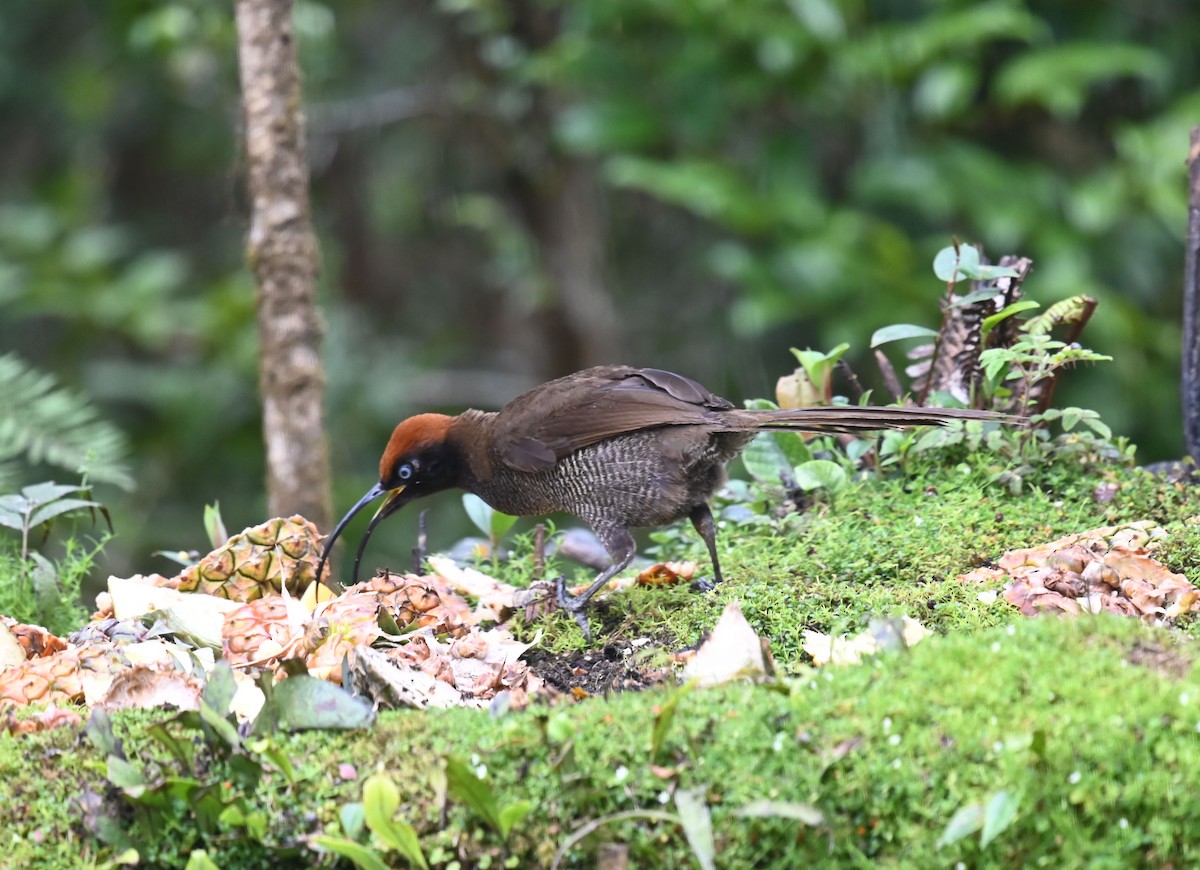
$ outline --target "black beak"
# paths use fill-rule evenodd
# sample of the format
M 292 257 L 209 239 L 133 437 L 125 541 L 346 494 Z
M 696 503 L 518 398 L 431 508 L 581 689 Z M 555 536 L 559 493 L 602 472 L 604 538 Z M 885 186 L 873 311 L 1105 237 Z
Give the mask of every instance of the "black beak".
M 367 505 L 386 492 L 387 497 L 370 522 L 356 552 L 353 575 L 353 581 L 357 583 L 359 565 L 368 540 L 375 529 L 382 520 L 406 504 L 411 499 L 403 497 L 405 490 L 403 486 L 388 490 L 381 483 L 373 486 L 339 522 L 326 542 L 317 570 L 317 578 L 319 582 L 334 544 L 348 523 Z M 326 585 L 336 589 L 336 582 L 331 580 Z

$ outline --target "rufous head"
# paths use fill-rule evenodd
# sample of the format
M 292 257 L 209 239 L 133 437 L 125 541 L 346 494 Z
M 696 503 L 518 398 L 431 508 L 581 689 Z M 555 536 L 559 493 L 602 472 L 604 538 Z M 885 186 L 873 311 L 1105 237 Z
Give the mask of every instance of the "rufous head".
M 381 457 L 379 471 L 380 481 L 385 483 L 394 477 L 398 469 L 406 459 L 418 456 L 432 448 L 445 444 L 450 429 L 455 418 L 443 414 L 427 413 L 411 417 L 403 421 L 396 426 Z
M 461 457 L 448 438 L 456 417 L 429 413 L 408 418 L 396 426 L 381 457 L 379 468 L 379 480 L 339 522 L 327 541 L 318 568 L 318 580 L 334 543 L 349 522 L 361 509 L 384 493 L 386 498 L 370 522 L 357 550 L 353 575 L 356 583 L 362 554 L 371 535 L 381 521 L 414 499 L 457 486 L 460 476 Z

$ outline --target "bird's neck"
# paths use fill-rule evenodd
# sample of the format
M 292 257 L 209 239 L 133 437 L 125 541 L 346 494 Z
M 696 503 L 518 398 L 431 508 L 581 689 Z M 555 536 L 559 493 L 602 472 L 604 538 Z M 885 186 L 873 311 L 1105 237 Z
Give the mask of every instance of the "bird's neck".
M 455 417 L 448 433 L 447 441 L 456 451 L 461 459 L 460 486 L 469 491 L 475 492 L 479 483 L 491 480 L 495 469 L 495 460 L 493 454 L 495 413 L 470 409 Z

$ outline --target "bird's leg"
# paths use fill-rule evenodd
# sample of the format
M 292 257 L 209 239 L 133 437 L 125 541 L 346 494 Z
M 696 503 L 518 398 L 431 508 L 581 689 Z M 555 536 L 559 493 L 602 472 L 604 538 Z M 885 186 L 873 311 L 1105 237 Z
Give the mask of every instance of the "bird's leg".
M 573 596 L 567 593 L 564 577 L 560 575 L 556 580 L 557 601 L 560 607 L 573 615 L 585 638 L 590 640 L 590 632 L 587 621 L 585 610 L 591 597 L 610 580 L 630 564 L 636 552 L 636 543 L 630 531 L 624 528 L 597 530 L 598 534 L 612 558 L 612 564 L 598 575 L 588 588 L 581 595 Z
M 702 503 L 692 508 L 689 517 L 694 527 L 703 539 L 709 553 L 714 575 L 713 580 L 701 579 L 694 584 L 699 591 L 705 592 L 713 590 L 716 585 L 722 581 L 722 577 L 716 545 L 716 534 L 717 530 L 715 520 L 707 503 Z

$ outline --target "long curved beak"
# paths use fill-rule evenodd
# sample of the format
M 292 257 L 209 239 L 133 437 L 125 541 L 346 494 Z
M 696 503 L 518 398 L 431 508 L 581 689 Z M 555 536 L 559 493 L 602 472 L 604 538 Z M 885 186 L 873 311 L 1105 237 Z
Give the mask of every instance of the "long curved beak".
M 317 568 L 317 578 L 319 582 L 334 544 L 348 523 L 367 505 L 386 492 L 387 497 L 372 519 L 356 552 L 353 579 L 357 583 L 359 565 L 368 539 L 380 521 L 403 506 L 409 500 L 401 497 L 405 491 L 405 486 L 387 490 L 382 483 L 377 483 L 361 497 L 359 501 L 350 509 L 338 523 L 327 540 Z M 332 588 L 339 586 L 335 581 L 330 580 L 327 584 Z

